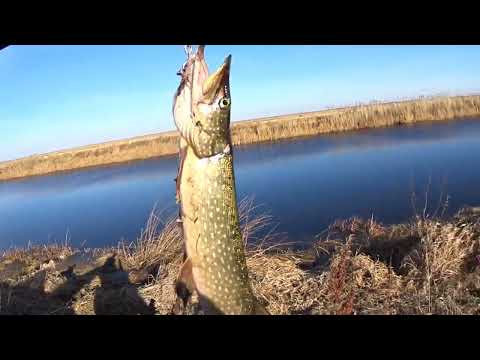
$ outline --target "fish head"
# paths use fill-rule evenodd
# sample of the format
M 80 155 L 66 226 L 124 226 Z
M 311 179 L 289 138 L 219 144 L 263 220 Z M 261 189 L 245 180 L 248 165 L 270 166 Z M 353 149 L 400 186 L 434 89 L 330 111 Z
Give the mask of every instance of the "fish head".
M 181 134 L 199 157 L 209 157 L 230 150 L 231 146 L 230 131 L 230 111 L 231 107 L 230 86 L 230 73 L 231 55 L 227 56 L 217 70 L 210 74 L 205 58 L 204 46 L 200 46 L 194 55 L 190 55 L 180 72 L 182 80 L 174 101 L 174 116 L 177 127 Z

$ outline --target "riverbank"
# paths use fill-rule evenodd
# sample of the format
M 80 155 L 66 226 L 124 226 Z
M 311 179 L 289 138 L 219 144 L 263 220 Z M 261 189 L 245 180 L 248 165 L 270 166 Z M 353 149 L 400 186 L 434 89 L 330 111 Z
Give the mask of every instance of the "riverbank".
M 384 226 L 372 220 L 352 219 L 336 222 L 306 250 L 296 252 L 266 245 L 247 246 L 247 262 L 255 294 L 272 315 L 304 314 L 480 314 L 480 208 L 467 208 L 448 219 L 413 218 L 410 222 L 391 226 Z M 147 228 L 137 243 L 129 246 L 121 245 L 115 249 L 101 249 L 77 252 L 67 246 L 42 247 L 8 252 L 0 258 L 0 314 L 171 314 L 175 301 L 173 284 L 181 263 L 182 256 L 181 237 L 178 227 L 172 220 L 158 235 L 154 230 L 159 220 L 152 217 Z M 243 234 L 255 234 L 268 218 L 263 217 L 245 221 L 246 217 L 242 217 Z M 181 309 L 175 314 L 199 314 L 195 298 L 186 309 Z
M 232 124 L 232 138 L 235 145 L 243 145 L 299 137 L 311 136 L 328 133 L 409 124 L 426 121 L 446 120 L 480 116 L 480 95 L 466 96 L 424 98 L 408 101 L 372 104 L 336 109 L 236 122 Z M 156 157 L 174 155 L 178 152 L 178 132 L 171 132 L 156 134 L 61 151 L 0 163 L 0 180 L 6 180 L 90 167 L 113 164 Z

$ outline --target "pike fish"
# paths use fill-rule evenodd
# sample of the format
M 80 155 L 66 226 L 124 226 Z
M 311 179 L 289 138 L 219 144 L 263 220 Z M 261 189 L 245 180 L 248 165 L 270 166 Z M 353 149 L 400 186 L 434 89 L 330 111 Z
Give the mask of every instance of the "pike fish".
M 222 65 L 213 73 L 209 74 L 204 54 L 204 46 L 199 46 L 196 54 L 187 46 L 187 60 L 178 73 L 182 78 L 174 98 L 173 113 L 176 126 L 180 133 L 180 164 L 177 179 L 177 199 L 180 204 L 180 216 L 185 242 L 186 257 L 176 283 L 177 295 L 185 301 L 195 290 L 198 294 L 201 308 L 207 314 L 267 314 L 253 295 L 248 274 L 243 241 L 239 223 L 233 162 L 233 153 L 230 131 L 230 118 L 231 100 L 229 83 L 231 56 L 227 57 Z

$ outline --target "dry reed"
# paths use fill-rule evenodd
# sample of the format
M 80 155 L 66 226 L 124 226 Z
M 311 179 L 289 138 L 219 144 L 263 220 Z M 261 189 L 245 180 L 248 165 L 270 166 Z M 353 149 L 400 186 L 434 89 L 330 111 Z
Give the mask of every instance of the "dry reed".
M 254 293 L 272 315 L 293 314 L 480 314 L 480 209 L 466 209 L 449 219 L 415 218 L 409 223 L 392 226 L 383 226 L 372 219 L 366 220 L 355 218 L 336 222 L 320 237 L 313 250 L 316 255 L 316 262 L 308 268 L 302 268 L 303 261 L 310 256 L 307 252 L 271 247 L 256 237 L 254 243 L 247 246 L 247 263 Z M 136 243 L 119 246 L 119 253 L 122 263 L 129 269 L 139 269 L 160 262 L 162 271 L 155 280 L 139 287 L 138 291 L 146 303 L 154 301 L 157 314 L 169 314 L 175 299 L 174 282 L 182 260 L 181 234 L 176 223 L 170 220 L 161 230 L 159 216 L 152 213 L 146 228 Z M 241 201 L 242 227 L 248 245 L 250 237 L 264 230 L 271 218 L 259 212 L 250 198 Z M 12 301 L 21 301 L 19 293 L 12 293 L 8 284 L 2 284 L 0 304 L 4 307 L 12 306 Z M 92 314 L 94 296 L 86 291 L 81 307 L 76 299 L 72 306 Z M 0 257 L 0 264 L 9 256 L 18 259 L 26 259 L 27 255 L 17 251 Z M 57 301 L 52 311 L 67 306 Z M 392 248 L 399 264 L 392 265 Z M 198 313 L 193 305 L 187 313 Z M 329 253 L 323 258 L 322 253 Z M 135 290 L 130 286 L 129 291 Z
M 164 225 L 160 232 L 159 227 L 162 223 L 160 215 L 153 209 L 147 222 L 146 227 L 141 233 L 136 242 L 130 244 L 120 243 L 118 247 L 118 252 L 123 265 L 127 270 L 147 268 L 159 264 L 166 264 L 179 258 L 182 254 L 182 231 L 175 219 L 168 220 Z
M 232 137 L 234 145 L 242 145 L 297 137 L 312 136 L 326 133 L 409 124 L 424 121 L 444 120 L 479 116 L 480 112 L 480 95 L 424 98 L 406 101 L 368 104 L 336 109 L 236 122 L 232 124 Z M 16 160 L 0 163 L 0 180 L 4 180 L 44 174 L 81 168 L 119 163 L 162 156 L 173 155 L 178 152 L 178 132 L 169 132 L 122 140 L 40 155 L 36 155 Z

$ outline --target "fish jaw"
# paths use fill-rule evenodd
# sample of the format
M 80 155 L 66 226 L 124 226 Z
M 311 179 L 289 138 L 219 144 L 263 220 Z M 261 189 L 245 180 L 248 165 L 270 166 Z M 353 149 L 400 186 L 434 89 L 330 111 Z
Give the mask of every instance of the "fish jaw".
M 195 55 L 190 55 L 181 72 L 182 80 L 175 96 L 173 109 L 175 124 L 181 135 L 194 150 L 199 158 L 214 156 L 224 151 L 231 144 L 230 133 L 230 109 L 231 105 L 230 94 L 230 77 L 231 55 L 226 57 L 223 64 L 213 73 L 209 75 L 204 53 L 204 46 L 200 46 Z
M 215 72 L 208 76 L 202 85 L 202 97 L 201 102 L 205 104 L 211 104 L 219 101 L 225 98 L 230 98 L 230 86 L 229 82 L 230 74 L 231 59 L 231 55 L 226 57 L 223 63 Z

